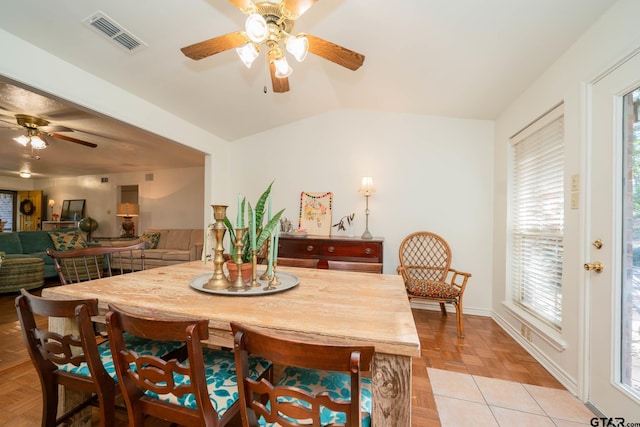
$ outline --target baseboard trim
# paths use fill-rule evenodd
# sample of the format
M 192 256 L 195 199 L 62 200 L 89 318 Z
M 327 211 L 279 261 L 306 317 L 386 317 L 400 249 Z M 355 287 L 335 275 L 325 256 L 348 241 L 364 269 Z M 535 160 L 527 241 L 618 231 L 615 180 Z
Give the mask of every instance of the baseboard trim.
M 578 389 L 576 379 L 572 377 L 532 343 L 524 339 L 517 329 L 496 312 L 492 312 L 491 316 L 501 328 L 519 344 L 546 369 L 548 370 L 553 377 L 557 380 L 571 393 L 576 396 L 578 396 Z
M 411 307 L 417 309 L 433 311 L 440 311 L 440 307 L 438 303 L 432 303 L 421 300 L 415 299 L 411 301 Z M 492 310 L 485 309 L 474 307 L 464 306 L 464 314 L 475 315 L 486 317 L 492 317 Z M 445 304 L 448 313 L 455 313 L 455 308 L 450 304 Z

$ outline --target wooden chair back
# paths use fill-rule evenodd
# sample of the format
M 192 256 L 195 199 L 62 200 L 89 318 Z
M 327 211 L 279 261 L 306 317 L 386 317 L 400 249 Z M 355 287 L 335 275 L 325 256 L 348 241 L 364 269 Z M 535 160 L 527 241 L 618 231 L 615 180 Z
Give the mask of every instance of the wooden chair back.
M 353 346 L 306 342 L 274 336 L 242 324 L 231 322 L 231 326 L 234 337 L 234 347 L 242 421 L 244 426 L 257 427 L 259 417 L 264 417 L 267 423 L 278 423 L 284 426 L 296 425 L 291 420 L 305 420 L 304 424 L 322 425 L 320 419 L 321 407 L 346 414 L 346 426 L 361 426 L 361 416 L 360 407 L 362 371 L 370 371 L 374 350 L 373 346 Z M 270 361 L 277 365 L 322 371 L 343 372 L 350 376 L 350 399 L 343 396 L 339 399 L 332 399 L 327 392 L 313 394 L 289 384 L 280 386 L 271 379 L 263 378 L 258 381 L 251 379 L 248 362 L 250 354 Z M 304 403 L 305 409 L 299 404 L 290 403 L 291 399 Z
M 54 261 L 55 268 L 63 285 L 112 276 L 115 272 L 121 274 L 134 270 L 133 259 L 141 259 L 141 264 L 139 270 L 144 270 L 144 266 L 146 242 L 141 242 L 133 245 L 120 247 L 105 247 L 101 246 L 75 249 L 66 251 L 59 251 L 47 248 L 47 253 Z M 120 268 L 112 269 L 112 262 L 116 258 L 115 264 Z M 131 269 L 126 269 L 127 265 Z
M 15 303 L 24 341 L 41 383 L 43 397 L 42 414 L 42 426 L 54 426 L 65 422 L 88 405 L 98 403 L 100 408 L 100 421 L 102 426 L 114 426 L 115 395 L 119 393 L 114 381 L 106 371 L 100 358 L 91 317 L 98 314 L 98 303 L 97 299 L 55 300 L 38 297 L 22 289 L 21 294 L 16 298 Z M 92 394 L 90 397 L 60 416 L 57 416 L 59 385 Z M 51 318 L 75 318 L 75 331 L 63 334 L 43 329 L 36 324 L 36 316 L 45 316 Z M 90 375 L 82 375 L 71 371 L 87 366 Z M 62 365 L 67 366 L 67 370 L 59 369 Z
M 287 266 L 296 267 L 309 268 L 316 269 L 320 260 L 316 258 L 297 258 L 277 257 L 277 266 Z
M 128 411 L 129 425 L 135 427 L 143 427 L 146 414 L 183 426 L 222 426 L 238 413 L 238 405 L 227 411 L 221 419 L 210 401 L 205 374 L 205 363 L 201 341 L 209 338 L 208 319 L 163 318 L 137 315 L 110 304 L 106 319 L 115 369 Z M 140 355 L 126 346 L 124 335 L 125 331 L 138 337 L 159 341 L 179 341 L 185 343 L 189 360 L 183 363 L 177 358 L 166 360 L 158 357 Z M 169 395 L 177 399 L 194 399 L 197 408 L 195 410 L 166 400 Z M 175 378 L 184 378 L 184 381 L 177 382 Z
M 330 270 L 352 271 L 357 272 L 382 273 L 383 263 L 368 263 L 362 262 L 344 261 L 328 260 L 327 262 L 329 271 Z

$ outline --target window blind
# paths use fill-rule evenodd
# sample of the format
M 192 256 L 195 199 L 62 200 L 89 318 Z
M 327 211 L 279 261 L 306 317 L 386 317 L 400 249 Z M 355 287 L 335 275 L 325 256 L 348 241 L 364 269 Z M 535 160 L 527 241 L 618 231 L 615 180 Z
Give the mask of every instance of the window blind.
M 512 302 L 526 310 L 536 317 L 558 329 L 561 327 L 562 313 L 562 284 L 564 217 L 564 123 L 562 107 L 558 107 L 537 121 L 525 130 L 513 138 L 512 216 L 511 291 Z

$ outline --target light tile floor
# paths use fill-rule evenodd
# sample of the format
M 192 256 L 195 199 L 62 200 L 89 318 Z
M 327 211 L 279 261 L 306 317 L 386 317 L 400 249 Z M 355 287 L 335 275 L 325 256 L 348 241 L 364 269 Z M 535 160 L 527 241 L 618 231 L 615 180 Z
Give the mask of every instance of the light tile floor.
M 526 427 L 530 426 L 543 427 L 572 427 L 590 425 L 590 421 L 595 415 L 578 399 L 565 390 L 537 386 L 431 368 L 427 369 L 442 427 L 465 427 L 470 426 L 493 427 Z

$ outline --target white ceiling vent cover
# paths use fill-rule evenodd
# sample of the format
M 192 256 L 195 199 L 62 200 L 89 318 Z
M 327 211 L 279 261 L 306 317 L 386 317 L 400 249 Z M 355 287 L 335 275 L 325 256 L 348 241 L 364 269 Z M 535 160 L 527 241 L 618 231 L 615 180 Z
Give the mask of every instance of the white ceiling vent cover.
M 99 11 L 84 19 L 82 22 L 90 28 L 112 41 L 121 48 L 123 48 L 130 52 L 136 51 L 148 45 L 115 21 L 102 12 Z

